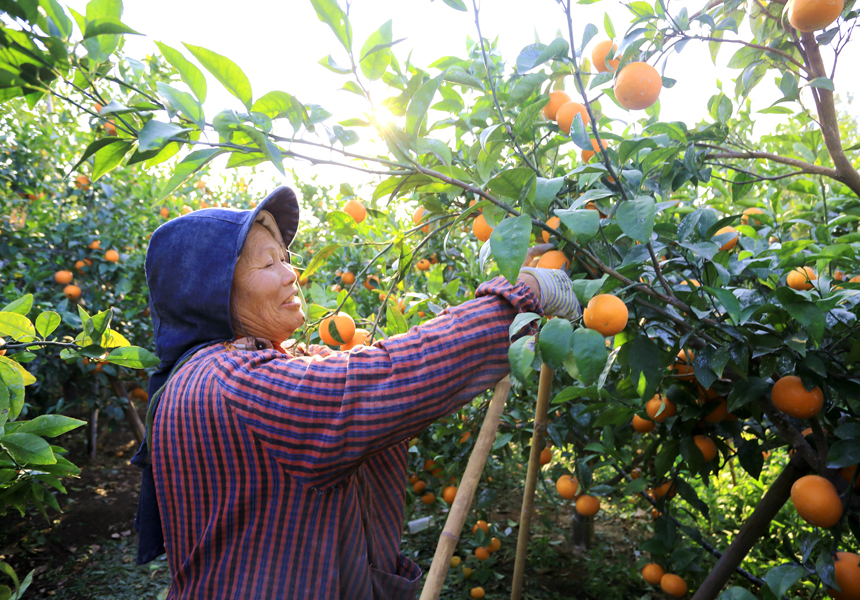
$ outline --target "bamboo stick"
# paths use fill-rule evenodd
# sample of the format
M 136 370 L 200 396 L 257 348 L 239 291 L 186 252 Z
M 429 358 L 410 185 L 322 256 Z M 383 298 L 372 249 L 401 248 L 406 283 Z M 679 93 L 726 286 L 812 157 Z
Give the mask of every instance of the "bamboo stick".
M 538 477 L 540 473 L 540 457 L 543 447 L 543 440 L 546 432 L 548 407 L 553 377 L 553 370 L 544 363 L 541 367 L 535 414 L 534 427 L 528 469 L 519 525 L 518 539 L 511 595 L 511 600 L 519 600 L 522 594 L 524 574 L 527 557 L 527 548 L 530 535 L 530 523 L 533 511 L 533 503 Z
M 480 431 L 463 476 L 453 504 L 450 510 L 419 600 L 437 600 L 441 592 L 453 554 L 459 541 L 459 537 L 472 503 L 480 477 L 496 437 L 499 422 L 510 388 L 510 379 L 507 375 L 496 384 Z

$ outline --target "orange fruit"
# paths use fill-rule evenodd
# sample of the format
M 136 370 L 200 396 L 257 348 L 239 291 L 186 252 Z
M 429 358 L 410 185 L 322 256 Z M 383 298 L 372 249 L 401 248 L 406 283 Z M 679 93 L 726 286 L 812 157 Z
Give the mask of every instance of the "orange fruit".
M 569 260 L 563 252 L 556 250 L 550 250 L 542 255 L 539 259 L 537 264 L 537 268 L 554 269 L 566 270 L 569 265 Z
M 771 396 L 774 406 L 782 412 L 791 416 L 802 419 L 807 419 L 819 413 L 823 406 L 823 393 L 818 386 L 809 391 L 806 390 L 799 376 L 789 375 L 781 378 L 775 383 L 771 391 Z
M 606 218 L 606 214 L 602 213 L 594 202 L 587 202 L 585 208 L 589 210 L 596 210 L 599 214 L 600 218 Z
M 641 573 L 646 582 L 653 585 L 659 585 L 662 577 L 665 573 L 664 569 L 658 564 L 654 563 L 650 563 L 644 566 Z
M 487 546 L 487 550 L 491 553 L 498 551 L 501 547 L 501 541 L 496 537 L 492 537 L 489 545 Z
M 160 210 L 160 214 L 162 218 L 168 218 L 170 213 L 168 208 L 163 206 Z
M 416 473 L 412 473 L 408 478 L 408 483 L 412 485 L 413 485 L 419 481 L 419 479 Z
M 556 483 L 556 488 L 559 494 L 565 499 L 576 499 L 578 488 L 578 481 L 576 478 L 566 474 L 561 476 Z
M 714 458 L 715 458 L 718 452 L 716 445 L 712 439 L 703 435 L 696 435 L 694 438 L 694 442 L 703 455 L 706 462 L 710 462 Z
M 100 103 L 97 102 L 93 104 L 94 112 L 99 113 L 103 110 L 104 107 L 105 106 Z
M 489 551 L 484 547 L 477 547 L 474 552 L 474 554 L 478 560 L 484 561 L 488 559 L 490 555 Z
M 560 218 L 554 216 L 547 220 L 546 224 L 550 227 L 554 229 L 558 229 L 560 225 Z M 546 231 L 542 231 L 541 233 L 544 243 L 549 243 L 550 233 Z
M 462 568 L 464 579 L 469 579 L 474 571 L 470 568 L 465 566 Z
M 630 62 L 617 75 L 614 86 L 616 100 L 621 106 L 629 110 L 641 110 L 650 107 L 658 100 L 662 86 L 662 78 L 655 68 L 644 62 Z
M 86 259 L 84 260 L 80 260 L 76 261 L 75 265 L 76 271 L 77 269 L 79 273 L 83 273 L 83 270 L 88 266 L 92 264 L 92 261 L 86 262 L 86 261 L 90 259 Z
M 345 271 L 341 276 L 341 279 L 344 284 L 348 285 L 352 285 L 355 281 L 355 274 L 349 271 Z
M 744 210 L 742 214 L 741 220 L 742 224 L 749 225 L 750 221 L 750 215 L 764 214 L 764 211 L 759 208 L 753 207 Z M 761 221 L 757 219 L 752 219 L 753 225 L 761 225 Z
M 606 57 L 609 52 L 610 48 L 615 52 L 617 51 L 617 45 L 613 44 L 611 40 L 605 40 L 598 43 L 594 48 L 592 52 L 592 62 L 598 73 L 607 72 L 614 72 L 620 64 L 620 58 L 614 58 L 609 60 L 607 65 Z
M 187 205 L 183 205 L 181 209 L 181 215 L 185 215 L 189 214 L 194 211 Z
M 94 250 L 98 250 L 100 247 L 100 240 L 93 240 L 88 246 L 88 248 Z
M 427 505 L 429 505 L 435 503 L 436 498 L 434 493 L 428 492 L 421 497 L 421 502 Z
M 487 241 L 490 237 L 494 228 L 489 226 L 485 219 L 484 215 L 480 214 L 473 222 L 472 229 L 476 238 L 483 242 Z
M 78 300 L 82 293 L 82 289 L 75 285 L 67 285 L 63 290 L 63 294 L 70 300 Z
M 424 465 L 424 470 L 430 472 L 431 476 L 438 477 L 439 474 L 443 472 L 443 469 L 437 466 L 435 461 L 431 459 L 426 459 Z
M 148 393 L 142 388 L 138 387 L 131 391 L 130 394 L 131 397 L 143 401 L 148 401 Z
M 540 464 L 541 466 L 551 463 L 553 454 L 551 448 L 546 447 L 541 451 L 540 458 Z
M 729 415 L 726 400 L 721 398 L 718 406 L 705 417 L 705 421 L 709 423 L 717 423 L 727 419 Z
M 466 432 L 464 433 L 463 433 L 459 440 L 460 444 L 462 444 L 466 442 L 471 437 L 471 433 L 470 432 Z
M 838 472 L 843 478 L 846 482 L 851 483 L 854 479 L 854 475 L 858 465 L 856 465 L 849 467 L 844 467 L 840 468 Z M 860 477 L 854 484 L 855 489 L 860 488 Z
M 576 511 L 581 515 L 587 517 L 594 516 L 600 509 L 600 502 L 598 498 L 587 494 L 582 494 L 576 501 Z
M 426 271 L 430 269 L 431 265 L 430 261 L 427 259 L 420 259 L 416 265 L 416 268 L 420 271 Z
M 634 415 L 632 419 L 631 423 L 635 431 L 642 433 L 647 433 L 655 429 L 656 425 L 653 421 L 649 420 L 643 418 L 638 415 Z
M 104 123 L 104 132 L 110 136 L 115 136 L 117 132 L 114 120 L 109 120 Z
M 651 419 L 658 423 L 662 423 L 668 418 L 677 415 L 677 407 L 673 402 L 664 396 L 658 394 L 646 403 L 646 412 Z M 663 404 L 665 407 L 659 415 L 657 414 Z
M 818 277 L 814 270 L 810 267 L 795 268 L 787 275 L 786 282 L 789 287 L 796 290 L 809 290 L 813 288 L 813 284 L 811 282 L 817 279 Z
M 55 281 L 60 284 L 65 285 L 71 284 L 73 279 L 73 275 L 70 271 L 64 270 L 55 272 L 54 277 Z
M 340 347 L 341 351 L 347 351 L 357 346 L 364 346 L 369 345 L 368 342 L 370 337 L 370 333 L 368 330 L 360 328 L 356 328 L 352 339 L 347 343 L 342 344 Z
M 118 252 L 112 249 L 110 249 L 105 252 L 104 258 L 106 261 L 116 263 L 119 261 L 119 256 Z
M 202 200 L 199 204 L 200 209 L 207 208 L 210 206 L 207 202 L 203 201 Z
M 355 323 L 352 317 L 345 313 L 340 313 L 333 315 L 322 320 L 319 329 L 319 333 L 322 340 L 325 344 L 332 345 L 348 344 L 353 338 L 355 334 Z M 337 330 L 340 340 L 336 339 L 332 334 L 329 326 L 332 322 Z
M 841 519 L 843 511 L 842 503 L 834 485 L 823 477 L 815 475 L 808 475 L 796 480 L 791 489 L 791 499 L 800 517 L 814 526 L 826 528 L 833 527 Z
M 606 337 L 614 336 L 623 331 L 627 324 L 629 312 L 625 303 L 619 297 L 609 294 L 599 294 L 590 299 L 583 313 L 583 322 L 586 327 L 597 331 Z
M 198 189 L 203 189 L 207 186 L 206 181 L 202 180 L 198 180 L 195 184 L 195 187 Z
M 346 213 L 353 217 L 354 221 L 357 223 L 361 223 L 366 218 L 367 212 L 363 204 L 356 200 L 349 200 L 345 205 L 343 209 Z
M 487 533 L 489 528 L 489 524 L 485 521 L 484 520 L 480 520 L 473 526 L 472 533 L 475 534 L 479 528 L 483 530 L 486 534 Z
M 791 25 L 796 29 L 802 32 L 812 32 L 826 28 L 839 17 L 844 7 L 844 0 L 792 0 L 788 6 L 788 18 Z
M 422 493 L 426 489 L 427 485 L 424 481 L 418 480 L 413 484 L 413 491 L 417 494 Z
M 729 250 L 733 249 L 737 244 L 739 237 L 737 230 L 730 226 L 726 226 L 718 230 L 715 235 L 719 236 L 719 235 L 731 233 L 735 233 L 735 236 L 727 241 L 720 247 L 720 251 Z
M 557 122 L 558 126 L 564 133 L 569 135 L 574 120 L 576 115 L 580 114 L 584 125 L 586 126 L 591 122 L 586 107 L 579 103 L 571 101 L 564 104 L 558 108 L 557 115 Z
M 860 283 L 860 275 L 856 276 L 855 276 L 850 279 L 849 278 L 849 282 L 856 283 Z
M 685 349 L 681 349 L 677 355 L 677 360 L 672 368 L 680 380 L 691 381 L 695 379 L 692 363 L 694 359 L 694 354 L 690 351 L 689 358 Z
M 424 207 L 419 207 L 413 215 L 413 220 L 414 224 L 418 225 L 421 221 L 423 217 L 425 211 Z M 426 234 L 428 234 L 430 230 L 430 226 L 429 224 L 420 229 Z
M 596 154 L 600 153 L 600 147 L 596 139 L 591 138 L 591 143 L 594 151 L 582 149 L 580 154 L 582 162 L 586 162 L 590 161 L 592 157 Z M 604 140 L 602 140 L 603 147 L 608 148 L 607 142 Z
M 860 560 L 860 556 L 854 553 L 848 552 L 837 552 L 834 563 L 835 569 L 835 579 L 842 592 L 838 592 L 832 589 L 828 589 L 828 593 L 836 600 L 860 600 Z
M 0 347 L 2 347 L 6 345 L 6 341 L 1 338 L 0 339 Z M 0 356 L 5 356 L 5 355 L 7 351 L 4 349 L 2 350 L 0 350 Z
M 80 175 L 75 178 L 75 185 L 80 189 L 85 190 L 89 189 L 90 185 L 90 179 L 85 175 Z
M 477 600 L 481 599 L 485 597 L 485 590 L 481 587 L 476 587 L 471 589 L 470 593 L 470 597 Z
M 375 289 L 379 289 L 380 283 L 379 277 L 374 275 L 367 277 L 363 285 L 366 289 L 370 291 L 374 291 Z
M 673 597 L 678 598 L 683 597 L 687 591 L 687 585 L 684 579 L 676 575 L 667 573 L 663 575 L 660 581 L 661 590 Z
M 557 112 L 562 105 L 571 102 L 571 98 L 563 91 L 556 90 L 558 91 L 552 91 L 549 95 L 549 100 L 543 109 L 543 115 L 548 120 L 555 121 L 557 117 Z
M 443 500 L 449 505 L 453 503 L 457 493 L 457 486 L 448 486 L 443 489 L 442 496 Z

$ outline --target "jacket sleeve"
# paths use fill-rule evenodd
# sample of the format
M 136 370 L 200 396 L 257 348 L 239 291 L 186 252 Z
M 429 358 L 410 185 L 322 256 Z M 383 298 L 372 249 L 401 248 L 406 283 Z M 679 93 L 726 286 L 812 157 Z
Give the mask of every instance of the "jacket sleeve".
M 216 374 L 222 401 L 265 447 L 272 449 L 293 477 L 320 488 L 335 484 L 366 457 L 417 434 L 435 420 L 453 412 L 508 374 L 509 326 L 518 312 L 541 312 L 534 296 L 525 283 L 512 286 L 501 276 L 479 286 L 474 300 L 447 309 L 431 321 L 369 347 L 306 357 L 285 356 L 274 351 L 227 352 L 220 355 Z

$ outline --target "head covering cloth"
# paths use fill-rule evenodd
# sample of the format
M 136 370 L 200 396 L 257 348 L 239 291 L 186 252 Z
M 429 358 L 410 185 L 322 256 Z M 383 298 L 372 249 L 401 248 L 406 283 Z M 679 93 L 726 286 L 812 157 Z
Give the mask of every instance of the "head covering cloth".
M 150 379 L 146 438 L 131 462 L 143 469 L 141 489 L 135 527 L 139 532 L 137 564 L 145 564 L 165 552 L 163 531 L 158 506 L 150 454 L 152 425 L 160 393 L 172 373 L 202 347 L 235 339 L 230 313 L 230 292 L 235 268 L 253 224 L 259 221 L 286 249 L 293 242 L 299 223 L 299 208 L 295 194 L 290 188 L 281 186 L 276 189 L 251 210 L 216 208 L 202 209 L 172 220 L 159 227 L 153 234 L 147 252 L 145 266 L 156 351 L 161 363 Z

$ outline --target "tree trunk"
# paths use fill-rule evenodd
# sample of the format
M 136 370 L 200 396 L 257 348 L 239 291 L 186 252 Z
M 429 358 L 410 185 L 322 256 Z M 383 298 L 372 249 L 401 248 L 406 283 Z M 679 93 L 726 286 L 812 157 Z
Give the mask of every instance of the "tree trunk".
M 87 435 L 88 455 L 90 460 L 94 460 L 97 454 L 98 436 L 98 420 L 99 410 L 97 407 L 93 407 L 90 411 L 87 427 Z
M 114 391 L 117 396 L 126 400 L 126 402 L 122 407 L 126 421 L 133 434 L 138 444 L 140 444 L 144 441 L 145 433 L 145 428 L 138 415 L 132 399 L 128 394 L 123 381 L 113 376 L 109 376 L 109 380 Z
M 770 523 L 790 496 L 791 488 L 795 481 L 808 472 L 808 466 L 795 456 L 788 464 L 767 491 L 730 545 L 698 589 L 692 600 L 715 600 L 728 580 L 758 540 L 767 533 Z

